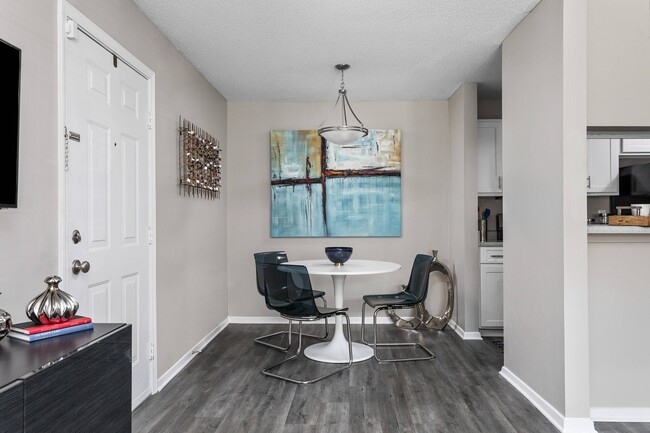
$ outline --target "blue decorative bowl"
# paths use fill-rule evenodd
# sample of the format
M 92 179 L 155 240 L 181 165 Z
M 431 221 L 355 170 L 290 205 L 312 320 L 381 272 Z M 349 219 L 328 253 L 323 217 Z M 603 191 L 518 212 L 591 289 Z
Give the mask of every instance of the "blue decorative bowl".
M 342 266 L 350 257 L 353 251 L 353 247 L 326 247 L 325 252 L 329 260 L 338 266 Z

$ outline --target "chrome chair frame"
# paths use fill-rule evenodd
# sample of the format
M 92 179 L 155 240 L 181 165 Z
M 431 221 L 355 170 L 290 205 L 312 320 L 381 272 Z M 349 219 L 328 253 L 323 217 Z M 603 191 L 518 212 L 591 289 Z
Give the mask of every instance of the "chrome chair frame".
M 424 255 L 419 255 L 415 258 L 408 285 L 403 287 L 402 291 L 395 294 L 377 295 L 367 295 L 363 297 L 362 312 L 361 341 L 365 344 L 373 347 L 373 356 L 379 363 L 398 362 L 431 360 L 436 356 L 422 344 L 415 342 L 378 343 L 377 332 L 377 316 L 380 311 L 394 309 L 414 308 L 418 304 L 423 303 L 426 298 L 428 288 L 429 272 L 433 257 Z M 427 355 L 422 357 L 400 358 L 379 358 L 377 349 L 380 347 L 420 347 Z M 378 305 L 374 306 L 373 322 L 373 334 L 374 338 L 372 343 L 365 340 L 365 308 L 367 304 L 367 298 L 378 297 L 389 299 L 395 299 L 394 303 L 386 302 L 382 305 Z M 424 290 L 418 297 L 410 292 L 409 287 L 413 284 L 421 284 L 420 290 Z M 425 259 L 430 262 L 426 269 L 416 269 L 416 264 L 424 263 Z M 414 273 L 418 270 L 424 274 L 415 276 L 416 280 L 419 276 L 422 281 L 414 281 Z M 405 301 L 404 298 L 410 298 Z
M 280 331 L 258 337 L 254 339 L 254 342 L 286 353 L 292 346 L 292 335 L 298 335 L 298 333 L 292 330 L 292 322 L 290 318 L 289 323 L 289 330 Z M 265 339 L 286 334 L 288 337 L 288 343 L 286 347 L 281 346 L 265 341 Z M 303 336 L 318 339 L 323 341 L 327 340 L 329 333 L 328 321 L 325 317 L 325 332 L 323 336 L 308 334 L 303 334 Z M 286 253 L 283 251 L 277 250 L 279 251 L 268 251 L 256 253 L 253 255 L 256 256 L 259 254 L 270 254 L 283 255 L 286 260 Z M 322 299 L 324 308 L 327 308 L 327 301 L 323 295 L 319 298 Z M 258 291 L 260 290 L 258 286 Z
M 430 360 L 436 357 L 428 348 L 417 342 L 409 343 L 377 343 L 377 314 L 381 311 L 391 309 L 389 308 L 395 309 L 412 308 L 412 306 L 407 307 L 395 306 L 383 306 L 375 308 L 373 315 L 373 334 L 374 336 L 373 343 L 367 342 L 365 339 L 365 309 L 366 303 L 363 301 L 362 308 L 362 316 L 361 339 L 363 343 L 372 347 L 373 347 L 373 357 L 380 363 L 397 362 Z M 380 358 L 377 353 L 377 347 L 418 347 L 424 350 L 428 356 L 407 358 Z
M 292 383 L 301 384 L 310 384 L 314 383 L 350 368 L 352 364 L 353 357 L 352 350 L 352 344 L 350 328 L 350 321 L 347 313 L 339 311 L 333 314 L 336 315 L 342 315 L 345 317 L 347 326 L 347 336 L 349 348 L 349 362 L 343 367 L 312 379 L 304 380 L 300 380 L 270 372 L 271 370 L 293 360 L 297 359 L 301 353 L 302 349 L 302 322 L 318 320 L 316 317 L 310 318 L 301 318 L 285 316 L 281 316 L 291 321 L 297 321 L 299 324 L 298 336 L 299 334 L 297 353 L 278 363 L 261 370 L 264 375 L 287 381 Z
M 351 367 L 353 360 L 350 320 L 346 308 L 319 308 L 316 304 L 309 273 L 305 266 L 297 265 L 289 265 L 282 263 L 265 263 L 260 266 L 263 272 L 265 301 L 268 308 L 277 311 L 284 319 L 299 322 L 298 339 L 298 347 L 296 353 L 280 362 L 263 369 L 262 373 L 267 376 L 298 384 L 311 384 L 341 372 Z M 305 321 L 309 322 L 337 315 L 345 316 L 347 326 L 349 359 L 346 365 L 314 378 L 302 380 L 280 374 L 270 371 L 282 365 L 295 360 L 299 357 L 302 351 L 302 323 Z

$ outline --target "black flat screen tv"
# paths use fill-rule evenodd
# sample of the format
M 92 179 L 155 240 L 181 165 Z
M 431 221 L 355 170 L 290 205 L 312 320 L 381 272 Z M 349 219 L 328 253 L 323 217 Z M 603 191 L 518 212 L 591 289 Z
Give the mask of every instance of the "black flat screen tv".
M 2 134 L 0 140 L 0 208 L 16 208 L 18 195 L 18 161 L 19 139 L 20 94 L 21 62 L 21 50 L 14 46 L 0 39 L 0 85 L 1 103 L 5 114 L 0 117 L 0 122 Z

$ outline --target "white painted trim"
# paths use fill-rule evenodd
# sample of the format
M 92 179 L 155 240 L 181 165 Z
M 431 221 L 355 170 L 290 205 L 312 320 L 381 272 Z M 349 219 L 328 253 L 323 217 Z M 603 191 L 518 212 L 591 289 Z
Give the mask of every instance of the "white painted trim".
M 287 324 L 288 321 L 278 316 L 229 316 L 229 323 L 238 324 Z M 394 324 L 389 317 L 378 317 L 378 324 Z M 361 324 L 361 316 L 350 317 L 350 324 Z M 368 317 L 366 320 L 366 326 L 372 325 L 372 318 L 368 322 Z M 323 319 L 319 321 L 314 321 L 314 323 L 322 323 Z
M 65 0 L 58 0 L 58 18 L 59 22 L 57 67 L 58 77 L 58 150 L 58 210 L 59 214 L 58 261 L 59 275 L 66 275 L 68 263 L 65 257 L 65 248 L 67 240 L 66 229 L 66 198 L 64 162 L 65 141 L 64 136 L 65 108 L 65 29 L 66 17 L 70 17 L 78 24 L 126 63 L 141 74 L 148 81 L 149 105 L 151 113 L 151 128 L 149 132 L 149 225 L 152 231 L 153 241 L 149 250 L 149 287 L 147 288 L 150 301 L 148 306 L 149 322 L 149 337 L 154 346 L 154 360 L 150 361 L 149 376 L 152 395 L 157 392 L 157 355 L 156 272 L 157 267 L 156 254 L 156 164 L 155 150 L 156 146 L 155 88 L 155 73 L 108 34 Z M 144 401 L 149 394 L 141 398 L 135 399 Z M 140 404 L 134 401 L 133 409 Z
M 65 275 L 66 266 L 65 263 L 65 227 L 66 217 L 65 170 L 64 171 L 65 157 L 65 141 L 64 137 L 65 105 L 64 67 L 65 63 L 64 53 L 65 47 L 65 24 L 59 26 L 57 37 L 57 67 L 58 85 L 57 96 L 58 100 L 57 107 L 57 163 L 58 219 L 58 242 L 57 249 L 58 259 L 57 261 L 58 275 Z M 57 18 L 59 24 L 64 23 L 64 6 L 62 0 L 58 0 L 57 7 Z
M 481 332 L 466 332 L 451 318 L 447 325 L 452 329 L 459 335 L 461 339 L 466 340 L 482 340 Z
M 149 131 L 149 155 L 150 159 L 149 164 L 149 224 L 151 228 L 152 240 L 149 251 L 150 262 L 149 289 L 150 306 L 149 311 L 150 322 L 149 325 L 150 330 L 149 335 L 154 347 L 153 352 L 154 356 L 150 370 L 150 382 L 152 386 L 152 394 L 157 393 L 157 374 L 158 370 L 157 365 L 158 358 L 157 329 L 157 262 L 157 212 L 156 208 L 157 204 L 156 199 L 156 119 L 155 100 L 156 78 L 154 72 L 148 77 L 149 87 L 151 122 L 151 128 Z
M 566 418 L 556 409 L 522 380 L 511 371 L 504 366 L 500 371 L 500 375 L 514 387 L 527 399 L 559 430 L 564 433 L 597 433 L 594 426 L 592 418 Z
M 504 366 L 500 371 L 500 375 L 512 385 L 540 411 L 558 430 L 563 431 L 564 422 L 565 420 L 563 415 L 549 403 L 507 368 Z
M 591 418 L 564 418 L 563 433 L 598 433 L 595 429 L 594 423 Z
M 133 400 L 131 406 L 131 411 L 133 411 L 141 404 L 151 395 L 153 394 L 152 389 L 152 387 L 150 387 L 142 393 Z
M 646 423 L 650 422 L 650 407 L 592 407 L 590 413 L 592 420 L 599 422 L 642 422 Z
M 196 355 L 222 331 L 224 330 L 229 323 L 229 319 L 225 318 L 219 325 L 196 344 L 186 353 L 168 370 L 158 378 L 157 387 L 158 392 L 162 390 L 173 378 L 183 370 Z

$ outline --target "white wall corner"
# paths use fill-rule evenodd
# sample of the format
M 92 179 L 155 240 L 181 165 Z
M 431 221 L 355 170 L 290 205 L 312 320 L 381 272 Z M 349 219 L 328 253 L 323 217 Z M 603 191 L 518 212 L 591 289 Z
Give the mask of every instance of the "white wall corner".
M 196 355 L 222 331 L 224 330 L 229 323 L 229 319 L 227 318 L 219 324 L 215 329 L 211 331 L 177 361 L 174 365 L 158 378 L 157 383 L 157 392 L 159 392 L 178 374 L 183 370 Z
M 562 432 L 565 433 L 598 433 L 595 429 L 593 420 L 590 418 L 564 418 L 564 426 Z
M 592 407 L 590 413 L 592 419 L 597 422 L 637 422 L 650 423 L 650 407 Z
M 564 416 L 556 409 L 509 369 L 503 366 L 499 374 L 512 385 L 527 399 L 559 430 L 565 433 L 569 433 L 569 430 L 564 430 L 565 424 Z M 582 430 L 571 430 L 571 432 L 582 432 Z M 595 430 L 583 430 L 586 432 L 595 432 Z
M 461 339 L 466 340 L 482 340 L 481 332 L 467 332 L 462 329 L 454 320 L 449 320 L 448 326 L 452 329 L 459 335 Z

